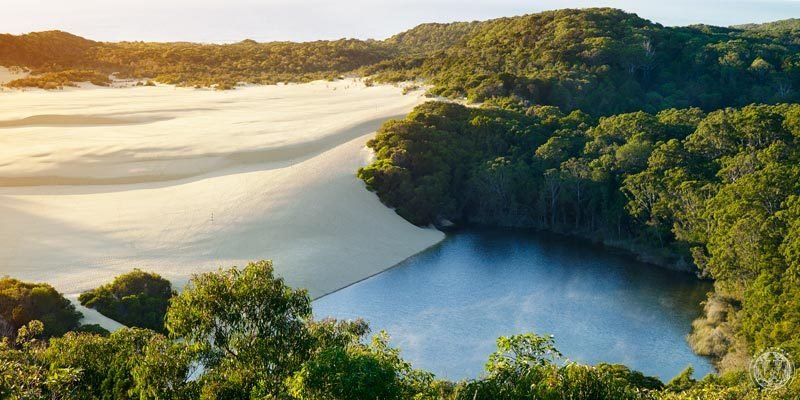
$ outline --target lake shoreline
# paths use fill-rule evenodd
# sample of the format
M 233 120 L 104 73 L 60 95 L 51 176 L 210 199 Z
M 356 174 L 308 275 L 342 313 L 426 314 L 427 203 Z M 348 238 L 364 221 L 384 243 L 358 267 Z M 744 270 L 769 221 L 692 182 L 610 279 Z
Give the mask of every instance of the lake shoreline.
M 485 359 L 493 349 L 494 340 L 497 336 L 530 332 L 555 335 L 557 348 L 573 360 L 583 363 L 612 362 L 635 367 L 647 374 L 657 374 L 666 381 L 685 368 L 684 361 L 695 365 L 698 374 L 713 373 L 712 361 L 694 353 L 685 339 L 691 328 L 691 321 L 702 313 L 700 303 L 710 284 L 689 274 L 638 262 L 628 254 L 595 244 L 577 243 L 568 237 L 524 228 L 472 226 L 450 231 L 444 241 L 373 277 L 314 300 L 315 318 L 331 317 L 344 319 L 363 318 L 369 322 L 373 332 L 385 329 L 392 334 L 393 342 L 415 366 L 434 371 L 440 377 L 457 379 L 478 376 Z
M 557 231 L 541 227 L 497 224 L 474 222 L 455 223 L 447 227 L 438 227 L 444 232 L 457 232 L 461 230 L 473 228 L 489 229 L 493 228 L 526 231 L 572 239 L 582 239 L 597 247 L 618 252 L 627 256 L 639 262 L 661 268 L 691 274 L 702 280 L 711 281 L 707 278 L 702 276 L 701 272 L 691 263 L 687 262 L 682 256 L 675 254 L 667 257 L 648 254 L 653 249 L 642 248 L 627 240 L 602 239 L 595 236 L 574 232 Z

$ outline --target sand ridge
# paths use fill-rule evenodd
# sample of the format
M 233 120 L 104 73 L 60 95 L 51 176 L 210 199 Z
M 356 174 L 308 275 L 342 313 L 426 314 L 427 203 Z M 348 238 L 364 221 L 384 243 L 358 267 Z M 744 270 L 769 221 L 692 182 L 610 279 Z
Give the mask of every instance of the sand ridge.
M 387 208 L 354 176 L 357 168 L 367 162 L 371 153 L 363 146 L 385 119 L 403 115 L 424 100 L 419 94 L 402 95 L 399 88 L 388 86 L 366 87 L 355 80 L 282 86 L 249 87 L 225 93 L 166 87 L 122 89 L 65 90 L 57 93 L 38 91 L 0 94 L 0 121 L 17 121 L 37 115 L 63 115 L 117 118 L 109 124 L 37 125 L 25 124 L 0 129 L 0 241 L 0 273 L 25 280 L 49 282 L 71 298 L 136 267 L 158 272 L 181 288 L 191 274 L 260 259 L 273 259 L 278 273 L 292 286 L 307 287 L 314 298 L 375 274 L 442 240 L 442 232 L 411 225 Z M 113 328 L 113 324 L 90 312 L 91 320 Z M 137 123 L 137 118 L 152 118 L 148 123 Z M 26 104 L 32 107 L 3 107 L 12 104 Z
M 113 125 L 132 125 L 138 123 L 156 122 L 159 119 L 146 119 L 120 118 L 86 115 L 34 115 L 25 118 L 14 120 L 0 121 L 0 128 L 12 128 L 30 126 L 48 126 L 55 127 L 78 126 Z

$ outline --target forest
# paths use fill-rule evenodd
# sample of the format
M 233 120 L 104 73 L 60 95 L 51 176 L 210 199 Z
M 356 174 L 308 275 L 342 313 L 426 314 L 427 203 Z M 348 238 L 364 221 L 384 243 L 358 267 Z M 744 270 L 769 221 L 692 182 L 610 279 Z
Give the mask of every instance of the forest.
M 482 376 L 457 382 L 438 379 L 431 373 L 415 368 L 401 357 L 399 349 L 390 346 L 388 332 L 378 332 L 369 339 L 370 327 L 362 320 L 316 320 L 312 317 L 311 300 L 305 290 L 291 288 L 274 275 L 271 261 L 262 261 L 195 275 L 180 294 L 172 293 L 167 310 L 154 303 L 145 308 L 157 314 L 163 331 L 148 329 L 135 322 L 112 333 L 98 329 L 55 330 L 44 323 L 77 322 L 75 308 L 51 287 L 3 279 L 0 300 L 20 310 L 13 323 L 16 331 L 5 331 L 0 344 L 0 397 L 11 399 L 201 399 L 426 400 L 477 400 L 568 399 L 577 400 L 780 399 L 797 392 L 798 386 L 775 392 L 761 392 L 743 371 L 736 371 L 694 380 L 691 367 L 666 384 L 621 365 L 599 364 L 592 366 L 567 361 L 556 348 L 557 338 L 528 333 L 497 338 L 497 350 L 489 355 Z M 125 287 L 129 296 L 160 298 L 167 289 L 159 276 L 135 270 L 88 294 L 90 298 Z M 63 314 L 54 318 L 30 303 L 39 296 L 47 296 Z M 14 292 L 13 287 L 41 288 Z
M 1 328 L 6 338 L 0 356 L 0 393 L 17 398 L 137 398 L 458 399 L 728 399 L 795 398 L 800 394 L 797 378 L 785 392 L 761 392 L 747 376 L 748 360 L 759 350 L 778 346 L 800 361 L 800 68 L 800 23 L 795 19 L 760 25 L 664 27 L 618 9 L 559 10 L 479 22 L 422 25 L 382 41 L 348 39 L 302 43 L 257 43 L 249 40 L 224 46 L 186 43 L 99 43 L 62 32 L 44 32 L 18 36 L 0 35 L 0 65 L 26 67 L 35 74 L 7 86 L 55 89 L 86 80 L 106 85 L 110 74 L 177 85 L 234 89 L 240 83 L 299 82 L 357 74 L 373 82 L 416 81 L 438 100 L 420 105 L 404 119 L 388 121 L 368 144 L 376 153 L 376 161 L 358 171 L 359 178 L 402 217 L 417 225 L 474 224 L 533 228 L 624 248 L 644 261 L 688 271 L 715 282 L 701 317 L 694 322 L 689 341 L 696 353 L 711 357 L 721 374 L 694 381 L 690 370 L 665 384 L 619 366 L 558 363 L 557 339 L 529 334 L 500 338 L 482 376 L 466 382 L 442 382 L 404 362 L 382 334 L 368 345 L 366 324 L 311 320 L 308 295 L 284 286 L 266 263 L 197 276 L 179 296 L 158 276 L 138 272 L 81 296 L 82 303 L 132 326 L 109 335 L 96 326 L 79 326 L 79 314 L 50 287 L 7 279 L 0 281 Z M 256 299 L 274 298 L 282 314 L 259 308 Z M 221 310 L 243 310 L 236 316 Z
M 797 21 L 789 20 L 768 24 L 724 28 L 711 26 L 666 27 L 616 9 L 598 8 L 578 10 L 561 10 L 476 22 L 425 24 L 383 40 L 346 39 L 300 43 L 282 42 L 259 43 L 249 40 L 223 45 L 189 43 L 97 42 L 59 31 L 33 33 L 25 35 L 0 35 L 0 65 L 28 68 L 34 76 L 8 85 L 56 88 L 68 85 L 63 80 L 105 82 L 88 74 L 144 79 L 175 85 L 231 89 L 241 83 L 272 84 L 282 82 L 302 82 L 351 75 L 368 77 L 370 82 L 422 81 L 431 86 L 428 94 L 478 103 L 500 98 L 526 106 L 553 105 L 565 112 L 580 110 L 596 117 L 634 111 L 655 113 L 663 109 L 697 107 L 709 111 L 725 107 L 740 107 L 752 103 L 797 102 L 800 83 L 800 58 L 798 54 Z M 73 70 L 72 79 L 62 74 Z
M 665 27 L 615 9 L 586 10 L 562 10 L 487 21 L 472 30 L 461 29 L 466 33 L 461 40 L 426 55 L 403 54 L 363 69 L 377 79 L 389 81 L 422 78 L 433 84 L 430 94 L 452 98 L 466 97 L 468 102 L 482 102 L 493 98 L 508 97 L 528 105 L 554 105 L 567 112 L 577 109 L 596 116 L 635 111 L 655 112 L 669 108 L 699 107 L 707 111 L 729 106 L 743 106 L 753 102 L 764 103 L 797 101 L 798 69 L 797 43 L 791 34 L 792 23 L 732 28 L 707 26 Z M 416 35 L 413 30 L 402 35 L 408 42 Z M 428 32 L 423 25 L 416 34 L 423 35 Z
M 440 224 L 445 220 L 461 223 L 532 227 L 586 238 L 627 249 L 654 263 L 692 270 L 714 279 L 717 289 L 706 304 L 707 318 L 696 322 L 691 340 L 697 352 L 715 357 L 722 369 L 743 368 L 747 352 L 777 346 L 799 354 L 800 308 L 796 283 L 800 261 L 797 257 L 800 193 L 800 105 L 755 105 L 706 113 L 697 108 L 664 110 L 656 114 L 638 112 L 593 119 L 580 112 L 565 114 L 551 106 L 534 106 L 522 112 L 491 107 L 471 108 L 452 103 L 430 102 L 418 107 L 405 120 L 388 122 L 369 143 L 378 159 L 358 174 L 386 204 L 417 225 Z
M 283 82 L 303 82 L 320 79 L 334 79 L 342 74 L 387 58 L 395 51 L 381 42 L 342 39 L 335 41 L 321 41 L 302 43 L 282 42 L 260 43 L 250 40 L 224 45 L 185 43 L 160 43 L 126 42 L 113 43 L 95 42 L 62 31 L 48 31 L 17 36 L 0 34 L 0 65 L 28 68 L 33 73 L 30 77 L 8 83 L 9 87 L 44 87 L 51 81 L 56 88 L 66 86 L 59 78 L 66 71 L 81 71 L 85 74 L 104 75 L 106 82 L 112 73 L 118 78 L 145 78 L 157 82 L 182 86 L 232 88 L 239 83 L 272 84 Z M 90 80 L 77 75 L 71 83 Z

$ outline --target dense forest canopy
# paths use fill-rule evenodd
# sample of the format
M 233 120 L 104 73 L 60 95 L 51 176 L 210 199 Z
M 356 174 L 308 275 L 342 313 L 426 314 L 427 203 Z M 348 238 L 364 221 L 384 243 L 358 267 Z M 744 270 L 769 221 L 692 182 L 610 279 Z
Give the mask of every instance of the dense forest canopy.
M 422 55 L 438 51 L 443 51 L 455 45 L 464 40 L 464 38 L 473 34 L 488 22 L 482 22 L 475 21 L 471 22 L 437 23 L 428 23 L 419 25 L 411 29 L 392 36 L 384 41 L 385 43 L 397 47 L 403 54 L 418 55 Z
M 121 320 L 141 311 L 148 321 L 125 321 L 163 331 L 129 329 L 107 336 L 83 332 L 44 342 L 30 339 L 80 329 L 76 311 L 52 287 L 0 280 L 1 324 L 11 331 L 0 352 L 0 393 L 34 393 L 20 398 L 42 398 L 63 386 L 82 394 L 75 398 L 106 398 L 107 392 L 148 399 L 167 392 L 167 398 L 244 398 L 563 399 L 744 399 L 797 397 L 800 380 L 795 379 L 786 393 L 760 392 L 746 375 L 750 356 L 768 347 L 781 347 L 797 362 L 800 352 L 800 104 L 800 21 L 790 20 L 725 28 L 712 26 L 666 27 L 613 8 L 553 11 L 488 21 L 422 25 L 382 41 L 341 40 L 302 43 L 245 41 L 226 45 L 183 43 L 102 43 L 55 31 L 16 36 L 0 35 L 0 65 L 29 68 L 34 74 L 7 86 L 57 88 L 81 81 L 109 84 L 109 74 L 181 85 L 232 88 L 240 82 L 267 83 L 329 79 L 352 73 L 379 82 L 423 81 L 432 95 L 463 100 L 475 106 L 439 101 L 422 104 L 402 120 L 388 121 L 368 144 L 376 153 L 376 161 L 358 171 L 359 177 L 401 216 L 418 225 L 457 223 L 524 226 L 581 237 L 629 250 L 647 261 L 687 269 L 716 282 L 689 339 L 696 352 L 712 357 L 723 374 L 694 382 L 689 371 L 666 385 L 619 366 L 560 365 L 552 340 L 532 334 L 501 338 L 482 378 L 458 384 L 434 380 L 430 374 L 412 369 L 384 339 L 365 345 L 366 325 L 311 321 L 308 296 L 275 280 L 268 262 L 196 277 L 188 290 L 165 306 L 172 291 L 156 277 L 150 277 L 162 291 L 120 291 L 116 282 L 82 296 Z M 196 360 L 210 367 L 198 382 L 187 379 Z M 283 308 L 268 310 L 258 307 L 266 297 Z M 242 312 L 219 314 L 223 308 Z
M 75 310 L 74 306 L 51 286 L 46 284 L 38 284 L 22 282 L 12 278 L 5 277 L 0 279 L 0 336 L 14 337 L 17 330 L 34 320 L 42 321 L 47 324 L 42 334 L 46 337 L 61 335 L 78 328 L 82 314 Z
M 642 110 L 652 112 L 668 108 L 698 106 L 707 110 L 758 102 L 794 101 L 797 97 L 798 76 L 796 46 L 781 36 L 758 36 L 742 30 L 704 26 L 678 28 L 662 26 L 618 10 L 608 9 L 562 10 L 488 21 L 453 46 L 412 63 L 405 56 L 390 60 L 366 70 L 388 79 L 427 78 L 435 85 L 432 93 L 449 97 L 465 96 L 472 101 L 481 102 L 494 97 L 515 97 L 526 103 L 558 106 L 563 110 L 579 109 L 597 115 Z
M 113 282 L 85 292 L 79 296 L 79 302 L 84 306 L 95 309 L 102 314 L 127 326 L 151 329 L 157 331 L 164 331 L 164 319 L 170 300 L 175 294 L 169 281 L 154 273 L 149 273 L 136 269 L 129 273 L 116 277 Z
M 706 318 L 697 320 L 690 340 L 698 353 L 713 357 L 724 370 L 745 369 L 747 356 L 768 347 L 779 347 L 800 356 L 800 295 L 796 281 L 799 272 L 800 182 L 800 105 L 755 105 L 706 113 L 697 108 L 664 110 L 656 114 L 638 112 L 593 119 L 578 111 L 566 114 L 553 107 L 533 106 L 522 112 L 493 107 L 471 108 L 452 103 L 430 102 L 418 107 L 404 119 L 386 123 L 368 145 L 376 151 L 377 161 L 359 171 L 359 176 L 390 206 L 409 221 L 423 225 L 449 220 L 464 223 L 533 227 L 578 236 L 629 249 L 649 261 L 692 268 L 715 280 L 716 288 L 706 305 Z
M 85 62 L 87 58 L 87 50 L 102 44 L 60 31 L 48 31 L 46 32 L 36 32 L 17 36 L 6 34 L 0 34 L 0 64 L 7 66 L 14 66 L 25 67 L 43 71 L 50 69 L 56 70 Z
M 363 321 L 314 320 L 310 300 L 306 291 L 290 288 L 274 275 L 269 260 L 193 276 L 185 290 L 171 301 L 166 317 L 166 333 L 140 328 L 123 328 L 112 333 L 69 332 L 60 337 L 44 338 L 45 324 L 35 319 L 20 327 L 13 337 L 0 339 L 0 397 L 14 400 L 65 399 L 95 399 L 246 400 L 250 399 L 341 400 L 505 400 L 545 399 L 550 400 L 601 400 L 780 399 L 798 392 L 796 387 L 773 392 L 760 391 L 745 373 L 736 372 L 694 380 L 691 366 L 667 383 L 620 365 L 598 364 L 593 366 L 567 361 L 556 348 L 557 338 L 528 333 L 497 338 L 497 350 L 488 356 L 483 376 L 458 382 L 439 379 L 429 372 L 417 369 L 401 357 L 400 350 L 390 346 L 387 332 L 379 332 L 369 339 L 370 327 Z
M 392 56 L 396 51 L 382 42 L 347 39 L 301 43 L 283 42 L 259 43 L 249 40 L 223 45 L 187 43 L 155 43 L 133 42 L 107 43 L 90 41 L 61 31 L 50 31 L 17 36 L 0 35 L 0 65 L 29 68 L 36 75 L 74 70 L 116 75 L 121 78 L 151 78 L 159 82 L 189 86 L 223 85 L 230 88 L 240 82 L 271 84 L 287 81 L 307 81 L 315 79 L 330 79 L 363 66 L 373 64 Z M 12 82 L 11 86 L 43 86 L 24 82 Z M 42 75 L 40 81 L 48 81 L 48 76 Z
M 787 43 L 800 44 L 800 23 L 800 19 L 796 18 L 792 18 L 784 20 L 759 24 L 747 24 L 734 26 L 734 28 L 740 29 L 748 31 L 746 35 L 763 36 L 769 36 L 776 37 Z
M 95 42 L 57 31 L 16 36 L 0 35 L 0 65 L 28 67 L 35 72 L 91 71 L 123 77 L 148 78 L 164 83 L 231 88 L 240 82 L 267 83 L 332 78 L 345 74 L 369 76 L 378 81 L 424 80 L 432 85 L 431 94 L 449 97 L 465 97 L 474 103 L 505 97 L 525 105 L 555 105 L 566 111 L 579 109 L 592 115 L 606 115 L 640 110 L 653 113 L 668 108 L 699 107 L 707 111 L 729 106 L 797 101 L 800 96 L 800 60 L 794 20 L 735 28 L 705 26 L 665 27 L 617 9 L 593 9 L 552 11 L 488 21 L 422 25 L 382 41 L 346 39 L 300 43 L 281 42 L 257 43 L 251 40 L 222 45 L 186 43 Z M 47 83 L 30 80 L 11 85 L 44 87 Z

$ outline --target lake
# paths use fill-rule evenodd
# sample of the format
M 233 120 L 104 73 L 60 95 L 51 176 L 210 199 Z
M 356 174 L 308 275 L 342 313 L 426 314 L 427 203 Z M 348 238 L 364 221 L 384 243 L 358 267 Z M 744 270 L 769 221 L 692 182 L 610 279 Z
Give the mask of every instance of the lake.
M 690 274 L 661 268 L 636 261 L 631 257 L 581 240 L 519 230 L 493 229 L 471 229 L 449 235 L 443 242 L 378 275 L 316 300 L 314 306 L 315 318 L 333 317 L 342 319 L 365 318 L 374 331 L 387 330 L 392 337 L 391 344 L 402 349 L 402 356 L 416 367 L 431 371 L 441 378 L 458 379 L 479 377 L 498 336 L 529 332 L 554 335 L 556 347 L 570 360 L 590 364 L 602 362 L 620 363 L 667 381 L 691 363 L 698 378 L 713 370 L 708 360 L 693 354 L 686 340 L 693 319 L 702 314 L 700 303 L 712 286 Z

